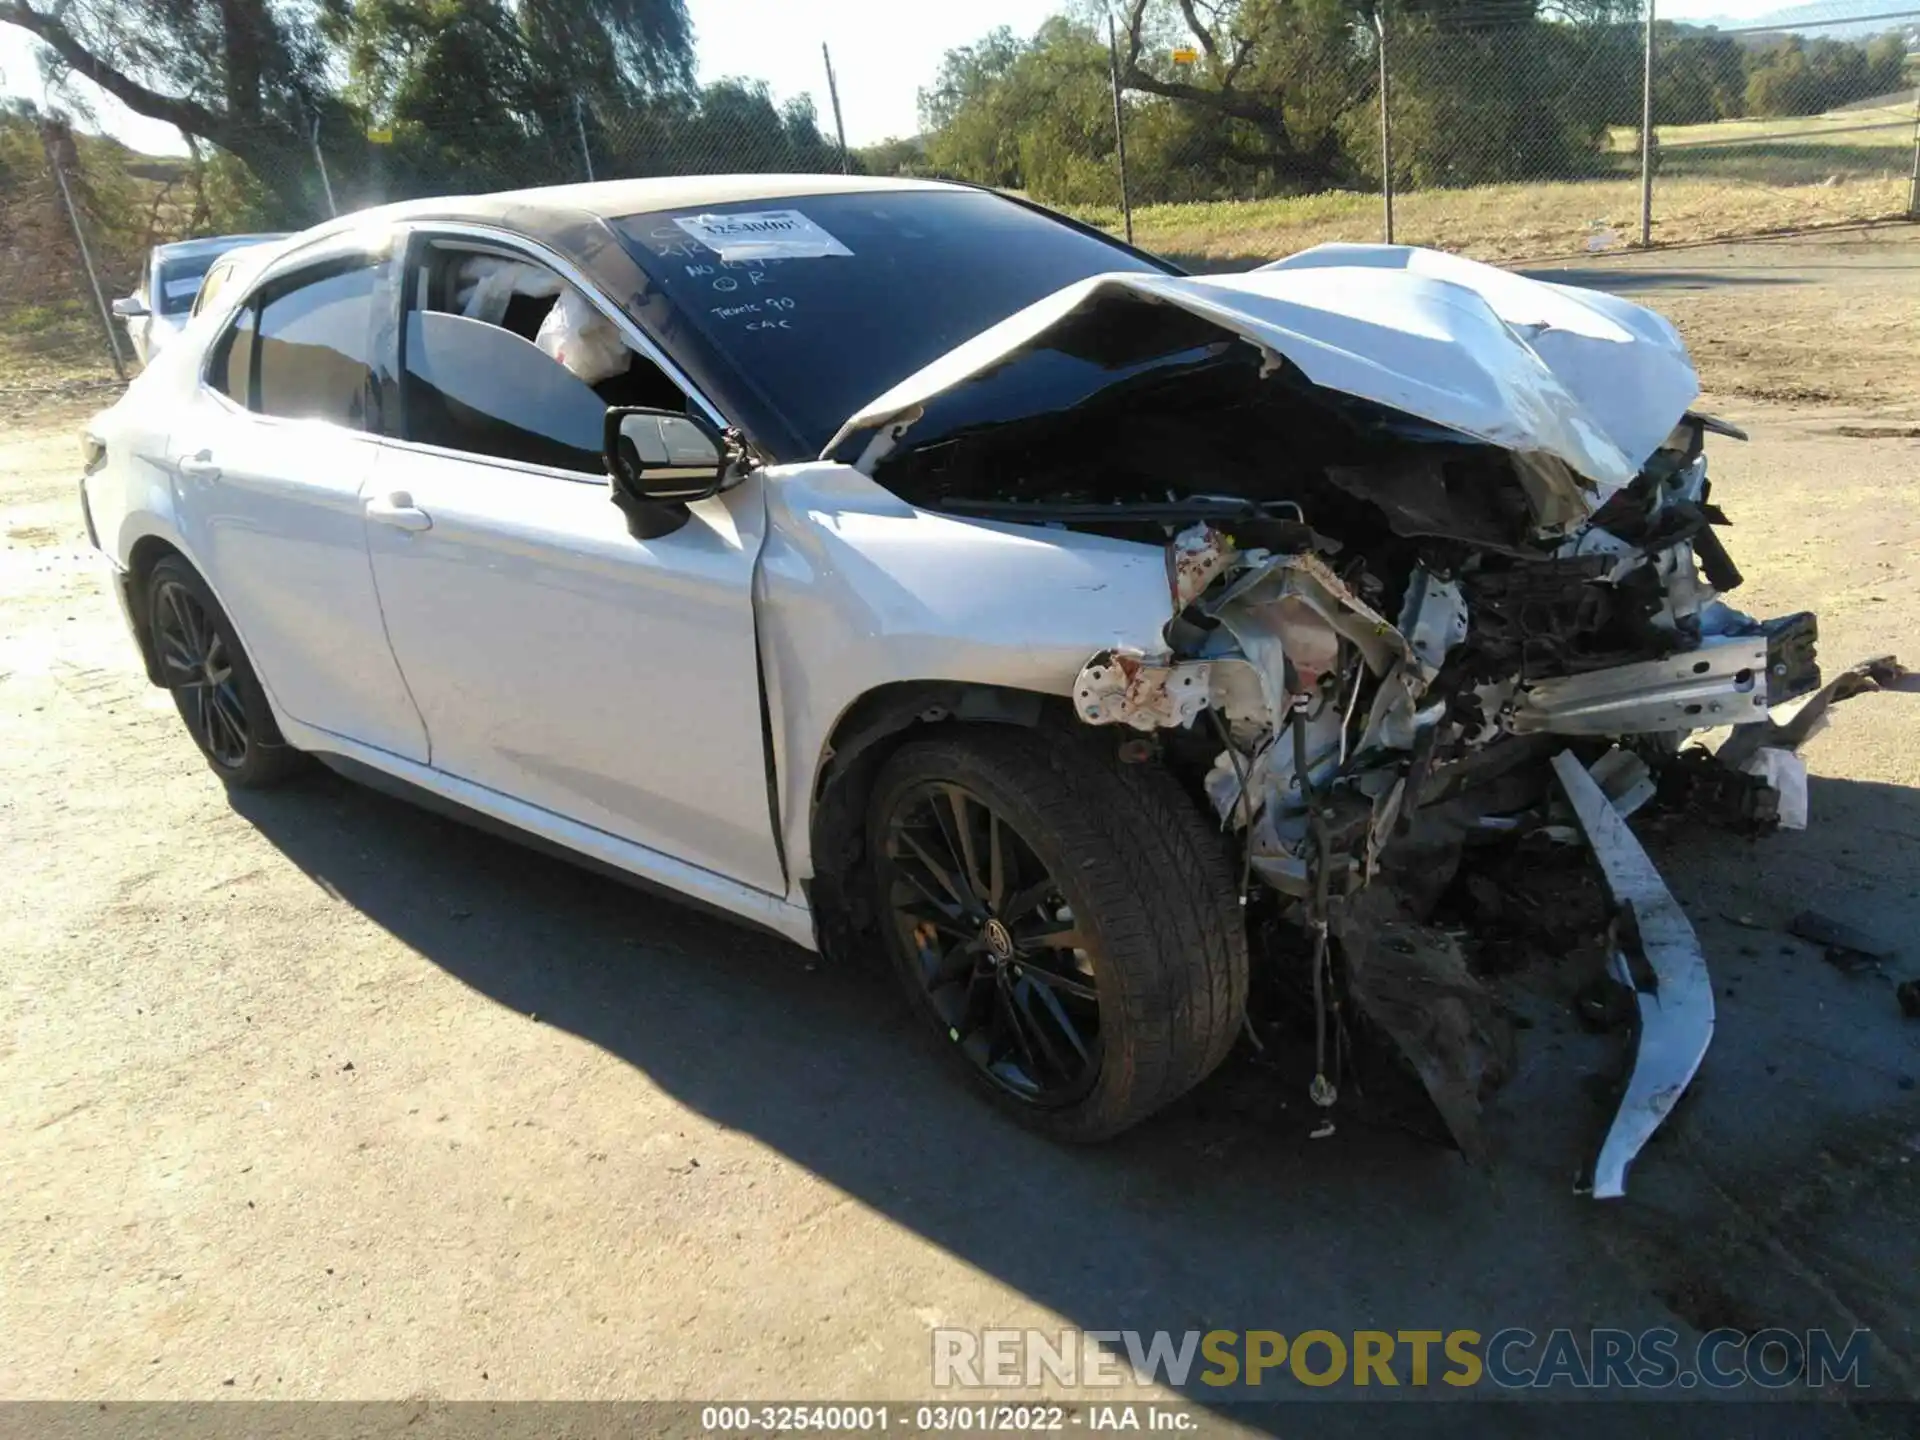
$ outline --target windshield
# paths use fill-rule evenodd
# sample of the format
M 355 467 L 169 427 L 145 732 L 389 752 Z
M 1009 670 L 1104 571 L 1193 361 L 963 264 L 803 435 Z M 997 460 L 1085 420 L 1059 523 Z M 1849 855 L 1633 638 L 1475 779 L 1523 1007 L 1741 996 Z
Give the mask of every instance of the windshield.
M 814 456 L 849 416 L 897 382 L 1013 312 L 1075 281 L 1106 272 L 1161 270 L 1144 256 L 987 191 L 928 190 L 815 195 L 646 213 L 610 222 L 634 258 L 673 306 L 676 319 L 691 328 Z
M 151 307 L 163 315 L 184 315 L 194 307 L 194 296 L 200 295 L 200 284 L 220 255 L 184 255 L 164 262 L 154 276 L 154 298 Z
M 155 292 L 149 306 L 158 313 L 170 315 L 189 313 L 207 271 L 219 257 L 216 253 L 197 256 L 179 257 L 165 260 L 156 273 Z

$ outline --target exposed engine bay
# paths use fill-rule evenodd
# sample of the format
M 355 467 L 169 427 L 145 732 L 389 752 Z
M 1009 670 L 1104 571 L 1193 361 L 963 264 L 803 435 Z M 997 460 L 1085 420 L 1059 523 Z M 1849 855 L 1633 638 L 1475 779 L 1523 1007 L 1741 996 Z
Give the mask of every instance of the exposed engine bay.
M 1072 691 L 1079 720 L 1122 731 L 1125 757 L 1162 763 L 1189 782 L 1230 839 L 1248 892 L 1281 915 L 1293 938 L 1266 961 L 1300 969 L 1316 1015 L 1314 1102 L 1331 1108 L 1339 1096 L 1342 1014 L 1355 1010 L 1399 1047 L 1463 1152 L 1482 1155 L 1481 1102 L 1511 1066 L 1508 1021 L 1435 908 L 1481 847 L 1530 840 L 1589 848 L 1609 900 L 1600 954 L 1627 1005 L 1636 1049 L 1611 1123 L 1579 1184 L 1597 1198 L 1623 1195 L 1627 1167 L 1690 1082 L 1713 1035 L 1713 992 L 1697 937 L 1624 818 L 1664 790 L 1748 831 L 1806 824 L 1806 774 L 1796 751 L 1831 702 L 1898 677 L 1890 658 L 1854 668 L 1823 688 L 1810 612 L 1758 620 L 1725 601 L 1743 579 L 1719 533 L 1730 519 L 1713 501 L 1705 439 L 1745 435 L 1690 408 L 1699 388 L 1678 335 L 1643 308 L 1423 251 L 1331 245 L 1245 276 L 1091 281 L 1010 319 L 874 403 L 839 438 L 865 440 L 858 464 L 913 504 L 982 520 L 1081 529 L 1165 546 L 1169 601 L 1162 646 L 1091 654 Z

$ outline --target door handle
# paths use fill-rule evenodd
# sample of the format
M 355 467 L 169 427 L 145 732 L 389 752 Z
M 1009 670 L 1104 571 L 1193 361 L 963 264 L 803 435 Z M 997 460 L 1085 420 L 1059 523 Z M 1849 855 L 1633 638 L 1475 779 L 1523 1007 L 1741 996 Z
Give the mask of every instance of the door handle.
M 365 512 L 369 520 L 409 532 L 423 531 L 431 528 L 432 521 L 428 514 L 414 505 L 412 496 L 407 491 L 394 491 L 384 497 L 368 500 Z
M 204 449 L 196 454 L 181 457 L 178 463 L 178 469 L 184 477 L 209 481 L 218 480 L 222 473 L 220 467 L 213 461 L 211 451 Z

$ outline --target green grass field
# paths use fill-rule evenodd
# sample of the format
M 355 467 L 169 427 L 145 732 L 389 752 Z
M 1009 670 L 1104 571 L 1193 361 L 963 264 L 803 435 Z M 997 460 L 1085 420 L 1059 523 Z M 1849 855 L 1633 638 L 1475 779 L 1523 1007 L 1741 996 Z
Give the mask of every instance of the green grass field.
M 1902 216 L 1907 210 L 1914 142 L 1912 102 L 1851 109 L 1820 116 L 1661 127 L 1653 203 L 1653 239 L 1656 246 Z M 1624 247 L 1639 240 L 1638 134 L 1628 127 L 1610 136 L 1620 173 L 1608 178 L 1405 192 L 1395 197 L 1395 241 L 1444 248 L 1495 262 L 1549 258 Z M 1136 207 L 1135 240 L 1146 248 L 1207 268 L 1257 263 L 1328 241 L 1374 241 L 1382 238 L 1382 201 L 1377 193 L 1331 192 L 1284 199 Z M 1118 208 L 1077 209 L 1081 217 L 1116 232 L 1122 227 Z

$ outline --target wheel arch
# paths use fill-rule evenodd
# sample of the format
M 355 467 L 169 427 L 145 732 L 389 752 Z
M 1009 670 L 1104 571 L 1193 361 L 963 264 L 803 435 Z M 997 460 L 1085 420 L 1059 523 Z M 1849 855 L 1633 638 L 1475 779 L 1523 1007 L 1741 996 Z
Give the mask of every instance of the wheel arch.
M 157 533 L 149 532 L 136 538 L 127 552 L 127 598 L 136 642 L 150 683 L 165 688 L 152 640 L 148 590 L 153 569 L 163 559 L 171 557 L 180 559 L 204 579 L 202 572 L 172 539 Z
M 156 529 L 142 532 L 126 546 L 127 596 L 136 641 L 148 679 L 155 685 L 165 689 L 152 641 L 148 603 L 149 583 L 153 570 L 162 560 L 171 557 L 186 565 L 211 593 L 245 651 L 266 696 L 277 726 L 282 716 L 270 678 L 261 671 L 253 656 L 242 621 L 236 617 L 215 582 L 177 535 Z
M 840 713 L 818 758 L 810 793 L 809 842 L 812 877 L 803 881 L 822 953 L 843 955 L 873 920 L 859 877 L 864 873 L 866 811 L 875 779 L 888 756 L 904 742 L 938 728 L 975 725 L 1011 725 L 1032 728 L 1073 720 L 1065 699 L 1036 691 L 977 682 L 926 679 L 888 682 L 862 693 Z

